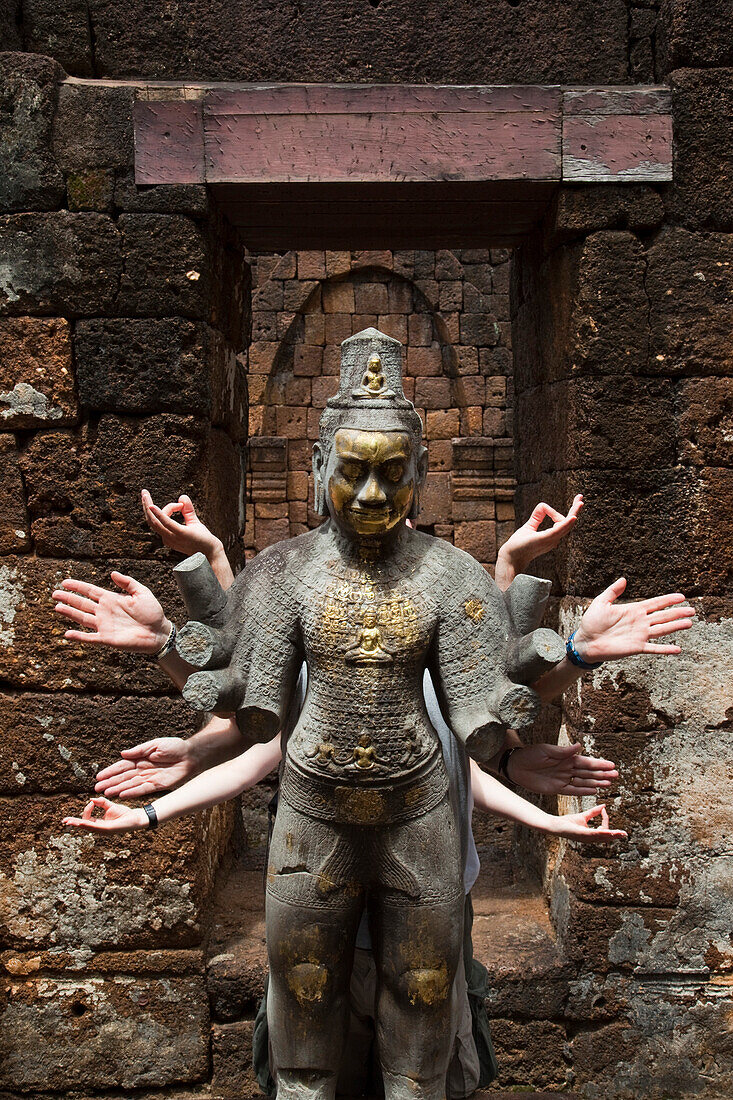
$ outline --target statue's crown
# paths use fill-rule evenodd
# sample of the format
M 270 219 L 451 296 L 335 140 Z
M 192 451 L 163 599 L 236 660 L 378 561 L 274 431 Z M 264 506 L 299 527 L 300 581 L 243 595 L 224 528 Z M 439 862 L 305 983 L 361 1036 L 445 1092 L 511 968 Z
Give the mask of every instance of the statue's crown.
M 402 376 L 403 349 L 401 342 L 373 328 L 368 328 L 343 341 L 342 346 L 340 384 L 338 392 L 328 402 L 321 419 L 320 434 L 322 443 L 330 444 L 336 430 L 341 427 L 357 427 L 368 430 L 393 430 L 410 431 L 419 441 L 422 434 L 422 424 L 413 404 L 404 395 Z

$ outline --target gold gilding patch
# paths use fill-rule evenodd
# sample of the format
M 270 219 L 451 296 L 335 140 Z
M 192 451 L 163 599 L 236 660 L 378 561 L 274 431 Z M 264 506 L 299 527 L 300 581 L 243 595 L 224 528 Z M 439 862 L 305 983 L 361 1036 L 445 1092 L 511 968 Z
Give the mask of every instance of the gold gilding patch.
M 484 605 L 478 599 L 470 599 L 464 605 L 464 609 L 467 616 L 473 621 L 477 623 L 481 621 L 485 611 Z
M 318 1003 L 323 1000 L 328 978 L 328 970 L 322 965 L 305 962 L 294 966 L 288 972 L 288 986 L 301 1006 Z
M 407 973 L 407 988 L 409 1000 L 413 1005 L 420 1004 L 427 1006 L 438 1004 L 445 1001 L 448 996 L 448 990 L 447 967 L 443 964 L 438 968 L 431 968 L 413 969 Z
M 379 791 L 340 786 L 335 789 L 335 804 L 337 820 L 347 823 L 360 824 L 379 823 L 386 815 L 386 805 L 384 797 Z

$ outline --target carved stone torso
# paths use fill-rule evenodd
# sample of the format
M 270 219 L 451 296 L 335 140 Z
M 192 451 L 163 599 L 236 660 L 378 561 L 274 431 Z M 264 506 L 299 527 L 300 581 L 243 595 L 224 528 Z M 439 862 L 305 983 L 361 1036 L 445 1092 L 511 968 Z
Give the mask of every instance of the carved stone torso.
M 288 757 L 303 771 L 344 783 L 379 785 L 400 781 L 421 770 L 439 751 L 438 739 L 425 710 L 422 688 L 423 671 L 438 616 L 434 599 L 435 573 L 420 541 L 405 539 L 385 558 L 374 561 L 331 531 L 314 544 L 315 558 L 302 570 L 298 613 L 310 681 L 302 713 L 288 744 Z

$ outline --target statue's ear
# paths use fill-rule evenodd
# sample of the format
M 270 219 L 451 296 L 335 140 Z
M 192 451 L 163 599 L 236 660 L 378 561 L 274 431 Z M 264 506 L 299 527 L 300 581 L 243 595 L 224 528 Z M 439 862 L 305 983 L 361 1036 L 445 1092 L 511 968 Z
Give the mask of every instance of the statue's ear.
M 312 465 L 314 480 L 314 510 L 318 515 L 325 516 L 328 512 L 325 501 L 325 491 L 324 480 L 326 461 L 320 443 L 316 442 L 313 446 Z
M 420 505 L 420 491 L 424 485 L 427 476 L 428 466 L 428 453 L 426 448 L 421 447 L 419 456 L 417 460 L 417 475 L 416 479 L 412 505 L 410 511 L 409 518 L 413 524 L 417 521 Z

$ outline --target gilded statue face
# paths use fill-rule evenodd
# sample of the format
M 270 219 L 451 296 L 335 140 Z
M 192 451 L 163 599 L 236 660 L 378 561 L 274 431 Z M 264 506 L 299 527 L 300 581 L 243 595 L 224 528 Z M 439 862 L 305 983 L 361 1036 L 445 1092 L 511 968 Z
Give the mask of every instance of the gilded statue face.
M 414 496 L 418 474 L 412 439 L 407 432 L 393 431 L 382 432 L 340 428 L 335 435 L 334 442 L 324 474 L 324 481 L 329 513 L 341 531 L 350 538 L 382 537 L 403 522 L 409 514 Z

